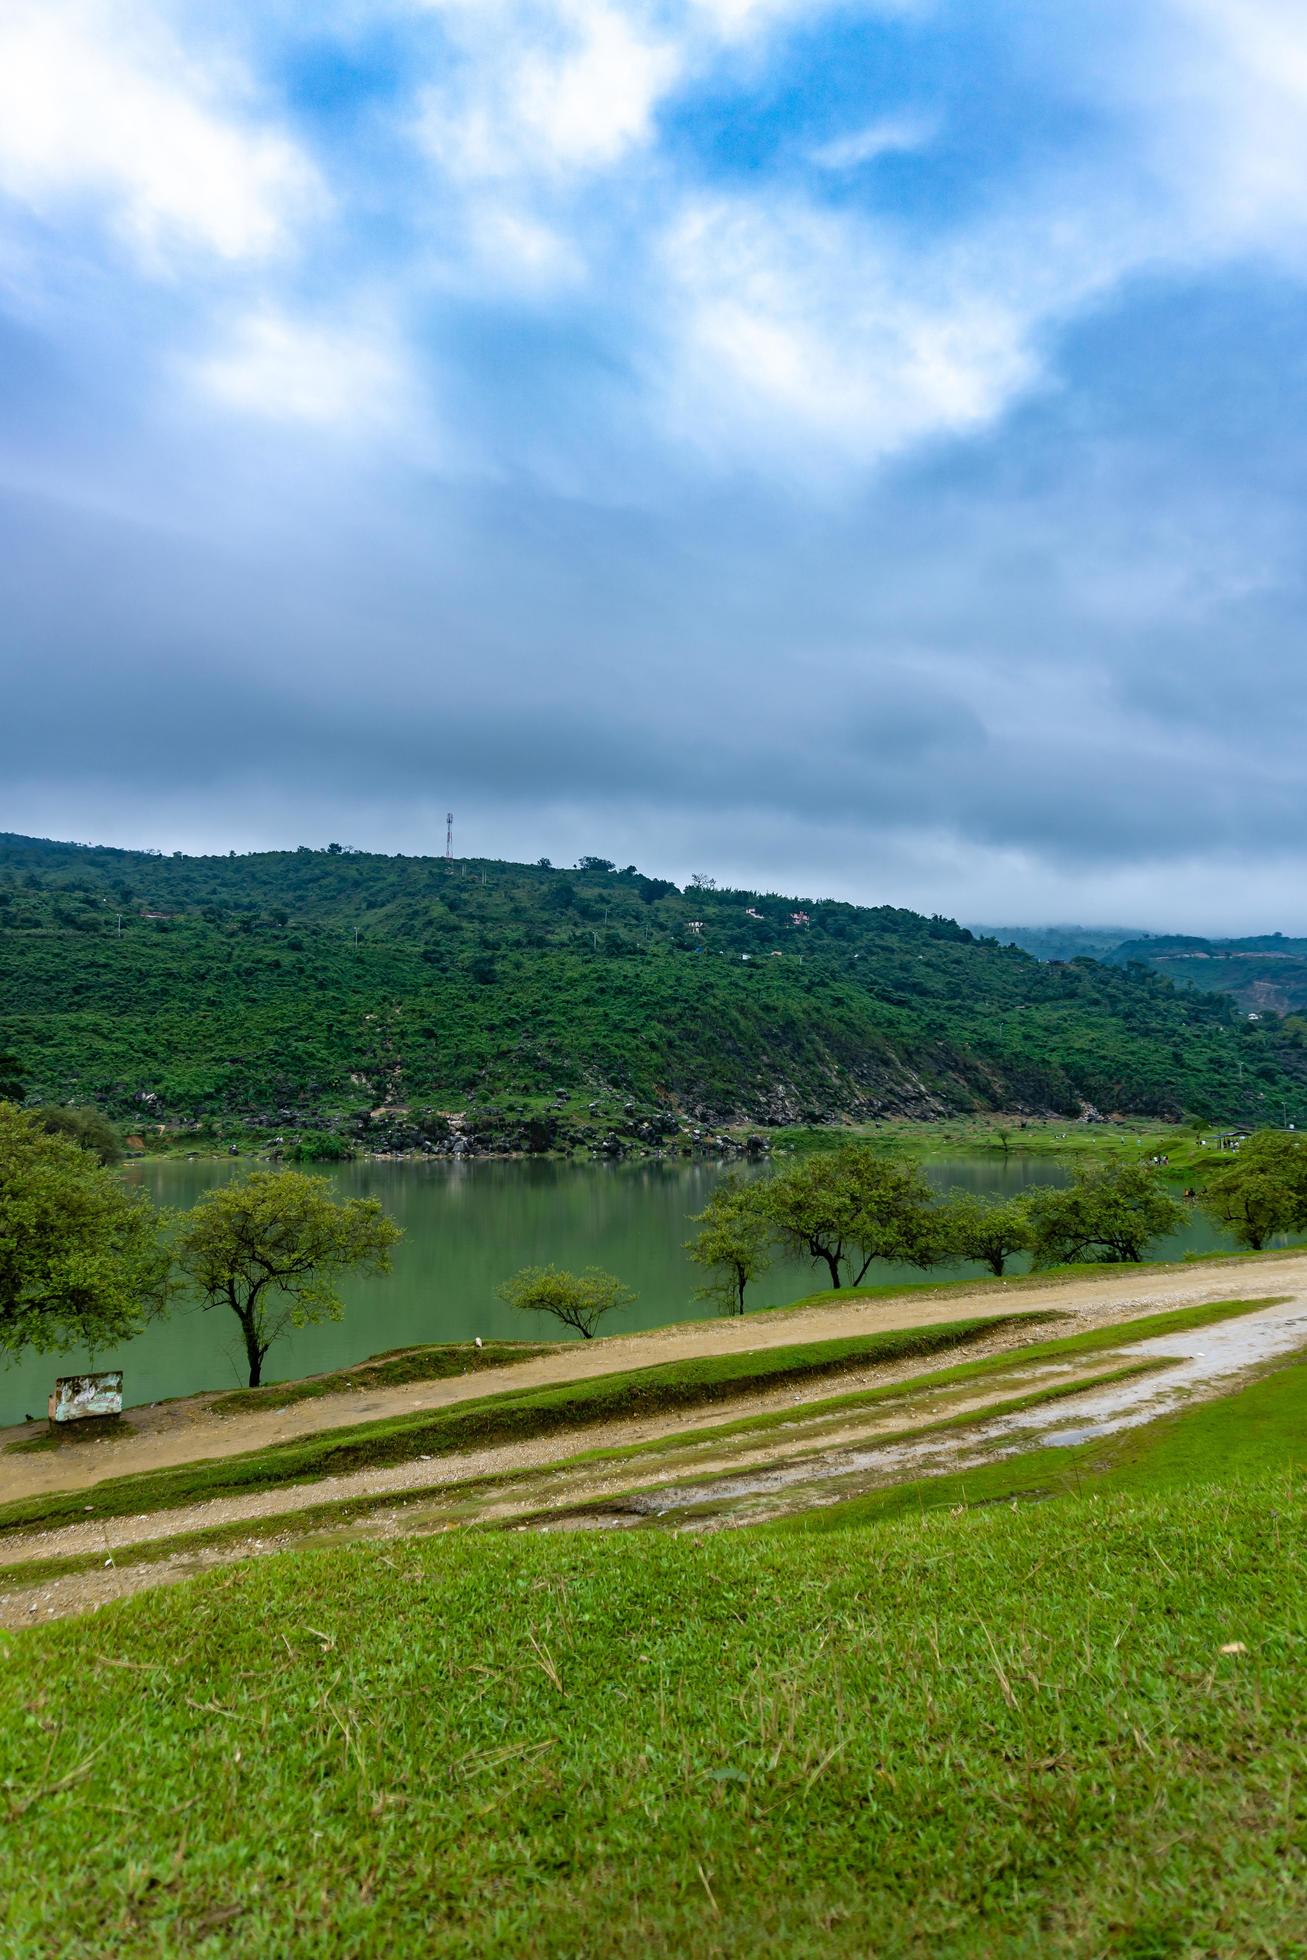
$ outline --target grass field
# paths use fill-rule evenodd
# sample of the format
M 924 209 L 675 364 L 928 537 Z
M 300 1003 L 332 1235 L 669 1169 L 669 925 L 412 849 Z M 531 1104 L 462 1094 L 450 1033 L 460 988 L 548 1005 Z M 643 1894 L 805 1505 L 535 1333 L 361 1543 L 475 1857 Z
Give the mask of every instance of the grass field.
M 318 1960 L 407 1960 L 410 1955 L 752 1960 L 752 1955 L 930 1960 L 1301 1960 L 1307 1949 L 1307 1504 L 1307 1359 L 1296 1359 L 1237 1390 L 1104 1442 L 1022 1456 L 761 1528 L 706 1536 L 462 1533 L 285 1553 L 0 1642 L 0 1955 L 86 1960 L 290 1954 Z M 1035 1343 L 1019 1355 L 1084 1355 L 1255 1309 L 1235 1300 Z M 1011 1354 L 942 1371 L 972 1380 L 1014 1360 Z
M 806 1538 L 744 1532 L 711 1539 L 467 1537 L 286 1556 L 0 1644 L 0 1751 L 13 1881 L 0 1902 L 6 1954 L 117 1955 L 733 1955 L 1126 1956 L 1300 1954 L 1304 1920 L 1303 1791 L 1304 1512 L 1282 1471 L 1228 1483 L 921 1519 Z

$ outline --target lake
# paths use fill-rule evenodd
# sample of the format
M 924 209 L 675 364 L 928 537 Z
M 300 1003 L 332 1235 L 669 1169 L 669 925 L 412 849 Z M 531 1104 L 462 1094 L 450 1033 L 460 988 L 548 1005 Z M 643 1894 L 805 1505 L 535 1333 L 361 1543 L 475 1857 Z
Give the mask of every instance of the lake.
M 277 1380 L 325 1371 L 395 1347 L 473 1338 L 552 1338 L 565 1332 L 516 1313 L 495 1298 L 496 1285 L 524 1264 L 595 1265 L 621 1276 L 639 1295 L 635 1307 L 611 1322 L 612 1331 L 631 1331 L 710 1312 L 691 1296 L 700 1276 L 683 1254 L 691 1219 L 731 1167 L 723 1162 L 676 1160 L 605 1163 L 538 1161 L 363 1162 L 336 1168 L 331 1180 L 342 1195 L 376 1196 L 406 1232 L 390 1276 L 350 1279 L 342 1289 L 347 1305 L 343 1321 L 293 1332 L 269 1353 L 264 1379 Z M 245 1383 L 239 1327 L 228 1311 L 182 1305 L 171 1317 L 109 1352 L 32 1356 L 0 1369 L 0 1426 L 43 1414 L 54 1377 L 96 1366 L 123 1368 L 125 1401 L 139 1403 Z M 945 1160 L 926 1167 L 932 1185 L 998 1193 L 1067 1181 L 1067 1171 L 1045 1160 Z M 207 1187 L 247 1170 L 247 1164 L 159 1162 L 130 1165 L 124 1175 L 164 1207 L 189 1207 Z M 826 1269 L 803 1262 L 778 1266 L 748 1294 L 752 1306 L 783 1304 L 827 1285 Z M 1228 1243 L 1197 1215 L 1158 1254 L 1174 1257 Z M 982 1271 L 976 1267 L 934 1268 L 928 1275 L 907 1267 L 877 1266 L 868 1282 L 931 1283 Z

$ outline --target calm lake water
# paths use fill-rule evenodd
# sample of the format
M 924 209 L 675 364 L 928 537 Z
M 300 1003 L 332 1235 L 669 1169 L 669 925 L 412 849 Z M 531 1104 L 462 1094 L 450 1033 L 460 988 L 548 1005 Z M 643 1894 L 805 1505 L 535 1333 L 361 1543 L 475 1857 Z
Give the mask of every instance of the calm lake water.
M 603 1164 L 544 1161 L 351 1164 L 334 1171 L 331 1181 L 342 1195 L 376 1196 L 406 1232 L 389 1276 L 352 1279 L 341 1288 L 347 1304 L 343 1321 L 290 1333 L 267 1357 L 265 1380 L 287 1379 L 342 1366 L 398 1346 L 473 1338 L 555 1338 L 553 1324 L 537 1325 L 494 1298 L 496 1285 L 524 1264 L 594 1265 L 620 1275 L 639 1295 L 633 1310 L 613 1320 L 612 1331 L 631 1331 L 709 1312 L 691 1297 L 699 1276 L 682 1251 L 691 1223 L 729 1167 L 723 1163 L 678 1161 Z M 96 1366 L 124 1368 L 127 1403 L 149 1402 L 198 1390 L 242 1385 L 246 1379 L 238 1327 L 229 1312 L 184 1306 L 137 1338 L 95 1356 L 81 1349 L 59 1356 L 28 1356 L 0 1371 L 0 1426 L 43 1413 L 54 1376 Z M 1066 1172 L 1046 1162 L 962 1160 L 928 1166 L 932 1184 L 997 1193 L 1068 1181 Z M 244 1171 L 242 1164 L 162 1162 L 130 1166 L 125 1174 L 165 1207 L 187 1207 L 208 1187 Z M 825 1268 L 802 1263 L 777 1267 L 749 1293 L 752 1306 L 783 1304 L 827 1285 Z M 1172 1257 L 1225 1242 L 1197 1215 L 1182 1233 L 1158 1251 Z M 868 1281 L 929 1283 L 982 1270 L 961 1265 L 924 1275 L 911 1268 L 874 1267 Z

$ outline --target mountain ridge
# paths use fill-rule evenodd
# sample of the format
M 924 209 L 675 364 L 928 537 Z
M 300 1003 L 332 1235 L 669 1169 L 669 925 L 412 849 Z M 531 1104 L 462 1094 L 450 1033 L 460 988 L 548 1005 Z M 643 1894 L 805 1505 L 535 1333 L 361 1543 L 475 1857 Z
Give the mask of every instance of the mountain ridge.
M 377 1111 L 401 1111 L 414 1135 L 466 1108 L 501 1107 L 508 1128 L 548 1138 L 550 1108 L 590 1104 L 596 1117 L 766 1126 L 989 1110 L 1075 1114 L 1083 1109 L 1254 1121 L 1277 1104 L 1307 1107 L 1307 1057 L 1272 1017 L 1253 1024 L 1220 994 L 1179 991 L 1162 975 L 1086 960 L 1051 966 L 936 915 L 695 883 L 685 889 L 593 856 L 572 867 L 325 850 L 169 856 L 0 834 L 0 1046 L 16 1053 L 35 1097 L 98 1102 L 116 1116 L 172 1123 L 227 1119 L 335 1129 L 375 1140 Z

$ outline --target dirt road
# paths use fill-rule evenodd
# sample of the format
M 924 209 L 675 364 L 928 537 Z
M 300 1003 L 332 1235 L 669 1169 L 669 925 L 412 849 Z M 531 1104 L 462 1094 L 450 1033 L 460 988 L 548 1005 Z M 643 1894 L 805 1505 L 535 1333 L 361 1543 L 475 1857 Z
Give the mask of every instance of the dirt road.
M 1307 1252 L 1257 1258 L 1214 1261 L 1154 1273 L 1115 1268 L 1103 1275 L 1038 1285 L 993 1286 L 968 1292 L 923 1288 L 884 1300 L 851 1295 L 837 1304 L 678 1324 L 664 1329 L 567 1344 L 545 1356 L 486 1372 L 386 1388 L 336 1393 L 283 1406 L 216 1414 L 209 1395 L 128 1412 L 129 1432 L 110 1440 L 68 1444 L 54 1452 L 6 1453 L 4 1443 L 33 1432 L 21 1429 L 0 1433 L 0 1501 L 89 1487 L 102 1479 L 225 1457 L 348 1425 L 447 1407 L 475 1397 L 564 1383 L 666 1362 L 861 1335 L 981 1315 L 1056 1310 L 1096 1323 L 1137 1313 L 1240 1296 L 1307 1293 Z
M 552 1383 L 696 1355 L 751 1350 L 1015 1309 L 1062 1312 L 1083 1323 L 1106 1325 L 1144 1312 L 1234 1298 L 1281 1299 L 1307 1306 L 1307 1254 L 1266 1260 L 1221 1262 L 1179 1272 L 1140 1273 L 972 1294 L 919 1294 L 758 1316 L 754 1319 L 707 1322 L 576 1346 L 486 1375 L 344 1396 L 223 1419 L 205 1410 L 206 1398 L 178 1406 L 186 1418 L 153 1437 L 144 1434 L 103 1450 L 116 1472 L 129 1451 L 165 1448 L 134 1467 L 219 1455 L 361 1418 L 443 1406 L 498 1388 Z M 321 1503 L 366 1501 L 370 1508 L 369 1532 L 395 1536 L 414 1527 L 404 1507 L 420 1496 L 470 1479 L 535 1472 L 579 1451 L 670 1436 L 687 1427 L 707 1429 L 761 1409 L 802 1404 L 835 1388 L 827 1377 L 797 1392 L 793 1385 L 692 1412 L 632 1419 L 456 1455 L 434 1456 L 141 1516 L 86 1521 L 0 1540 L 0 1628 L 93 1609 L 109 1600 L 291 1543 L 293 1514 Z M 251 1531 L 216 1547 L 173 1553 L 155 1564 L 115 1566 L 114 1553 L 188 1532 L 235 1525 Z M 931 1362 L 919 1357 L 852 1371 L 838 1379 L 839 1392 L 946 1369 L 958 1358 L 955 1350 Z M 69 1555 L 96 1557 L 100 1568 L 24 1586 L 23 1567 L 33 1560 Z M 1031 1335 L 1013 1325 L 967 1346 L 968 1359 L 1022 1346 Z M 595 1467 L 581 1497 L 628 1478 L 630 1471 Z M 808 1444 L 775 1437 L 776 1455 Z

